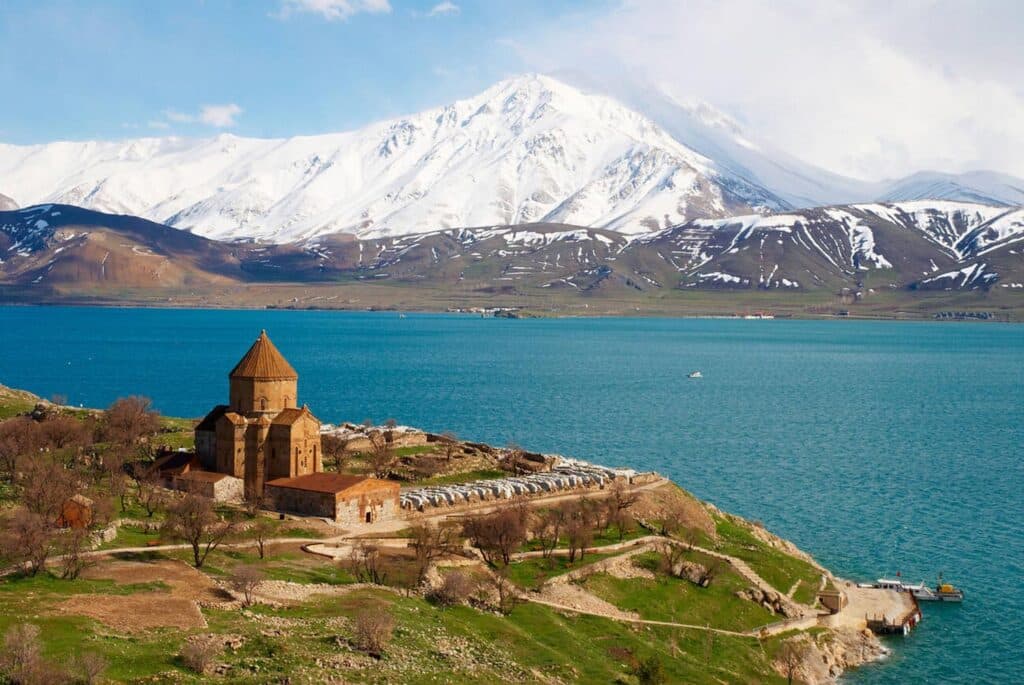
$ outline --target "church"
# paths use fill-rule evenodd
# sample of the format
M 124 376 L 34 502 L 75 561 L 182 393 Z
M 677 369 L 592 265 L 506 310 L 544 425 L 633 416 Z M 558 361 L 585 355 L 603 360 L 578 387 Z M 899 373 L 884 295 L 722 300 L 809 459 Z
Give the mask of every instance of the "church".
M 266 481 L 282 478 L 294 478 L 323 471 L 320 422 L 305 405 L 298 406 L 298 374 L 273 344 L 264 330 L 229 375 L 229 404 L 216 406 L 195 428 L 196 453 L 203 469 L 229 475 L 244 481 L 246 499 L 263 495 Z
M 159 462 L 158 470 L 175 483 L 174 487 L 203 493 L 215 499 L 230 500 L 243 489 L 246 501 L 262 500 L 265 507 L 277 511 L 329 518 L 346 525 L 368 524 L 400 515 L 399 483 L 367 476 L 323 472 L 320 422 L 305 405 L 298 406 L 298 374 L 271 341 L 264 330 L 229 374 L 229 404 L 215 406 L 195 428 L 195 455 L 172 453 Z

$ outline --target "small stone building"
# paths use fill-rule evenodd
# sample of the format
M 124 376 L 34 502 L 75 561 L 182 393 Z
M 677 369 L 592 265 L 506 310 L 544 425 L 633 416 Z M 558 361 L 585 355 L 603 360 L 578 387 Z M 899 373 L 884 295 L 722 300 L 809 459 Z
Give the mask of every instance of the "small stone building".
M 93 512 L 93 501 L 90 499 L 80 494 L 76 494 L 65 501 L 62 505 L 61 512 L 58 518 L 57 523 L 58 527 L 80 529 L 87 528 L 92 524 Z
M 244 485 L 243 480 L 221 473 L 199 470 L 191 470 L 173 478 L 172 487 L 177 490 L 207 497 L 217 502 L 241 502 L 244 497 Z
M 229 374 L 229 404 L 216 406 L 195 428 L 196 453 L 204 470 L 226 474 L 244 481 L 246 498 L 257 497 L 264 494 L 264 484 L 269 480 L 313 474 L 322 471 L 322 453 L 319 421 L 306 406 L 299 407 L 297 403 L 297 374 L 262 330 L 257 340 Z
M 267 481 L 265 489 L 265 496 L 268 504 L 277 510 L 330 518 L 344 525 L 359 525 L 393 518 L 400 513 L 398 483 L 370 477 L 327 473 L 316 473 L 292 478 L 283 478 Z

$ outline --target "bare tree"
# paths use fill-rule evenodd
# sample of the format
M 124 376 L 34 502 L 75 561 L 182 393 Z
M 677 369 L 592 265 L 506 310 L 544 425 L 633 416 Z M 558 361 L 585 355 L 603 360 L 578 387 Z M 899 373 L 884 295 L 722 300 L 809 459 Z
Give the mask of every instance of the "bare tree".
M 121 512 L 126 511 L 129 488 L 129 480 L 125 468 L 125 454 L 122 448 L 114 447 L 103 454 L 102 461 L 103 470 L 108 482 L 110 494 L 119 501 Z
M 347 461 L 348 451 L 348 447 L 351 439 L 348 435 L 328 434 L 324 434 L 321 439 L 322 443 L 322 452 L 327 462 L 333 465 L 333 470 L 340 472 L 344 467 Z
M 152 409 L 151 399 L 139 396 L 131 396 L 117 400 L 104 412 L 104 433 L 107 440 L 124 445 L 134 444 L 144 437 L 156 433 L 160 426 L 159 413 Z
M 568 516 L 568 511 L 566 505 L 556 505 L 539 513 L 534 519 L 533 533 L 535 538 L 541 545 L 542 557 L 549 558 L 552 552 L 557 548 L 565 527 Z
M 143 467 L 136 467 L 134 477 L 136 488 L 136 498 L 138 502 L 145 510 L 150 518 L 162 507 L 165 493 L 156 470 Z
M 385 478 L 389 473 L 394 463 L 395 457 L 391 439 L 391 430 L 386 431 L 364 424 L 367 438 L 370 443 L 370 450 L 367 457 L 376 478 Z
M 8 522 L 3 540 L 3 546 L 5 554 L 20 563 L 27 564 L 29 574 L 34 576 L 45 567 L 47 561 L 53 550 L 54 534 L 52 523 L 41 515 L 24 509 L 18 509 Z
M 684 558 L 687 550 L 682 546 L 669 541 L 665 541 L 658 545 L 658 550 L 660 555 L 662 571 L 669 575 L 677 576 L 677 570 L 681 568 L 681 563 Z
M 60 554 L 61 577 L 68 580 L 77 579 L 88 563 L 83 553 L 87 549 L 90 537 L 86 529 L 80 528 L 71 528 L 60 536 L 60 543 L 58 547 Z
M 28 510 L 41 516 L 49 522 L 54 523 L 60 515 L 64 504 L 76 491 L 77 485 L 74 473 L 47 455 L 40 454 L 24 461 L 20 469 L 21 501 Z
M 571 563 L 584 558 L 586 547 L 592 543 L 593 537 L 593 527 L 582 509 L 570 514 L 565 526 L 565 533 L 568 545 L 568 561 Z
M 493 566 L 500 562 L 504 567 L 510 563 L 512 554 L 526 541 L 526 526 L 520 512 L 513 509 L 503 508 L 495 512 L 471 517 L 463 522 L 463 535 L 469 539 L 471 544 L 478 549 L 486 562 Z
M 21 685 L 27 685 L 50 680 L 51 670 L 43 659 L 39 627 L 33 624 L 24 623 L 11 626 L 4 637 L 3 646 L 0 652 L 0 671 L 6 675 L 10 682 Z
M 519 600 L 518 592 L 514 584 L 508 579 L 505 569 L 497 569 L 490 576 L 492 585 L 498 600 L 497 610 L 501 613 L 507 616 L 512 611 Z
M 423 582 L 431 565 L 435 560 L 448 554 L 457 547 L 457 537 L 454 530 L 449 526 L 433 525 L 425 523 L 420 523 L 411 527 L 409 534 L 409 547 L 413 550 L 418 584 Z
M 28 417 L 16 417 L 0 422 L 0 469 L 9 481 L 13 481 L 16 475 L 19 458 L 38 452 L 43 443 L 42 433 L 38 423 Z
M 356 578 L 360 582 L 367 582 L 379 585 L 383 585 L 387 577 L 387 569 L 378 546 L 369 545 L 362 541 L 358 541 L 352 548 L 346 567 Z
M 260 517 L 253 524 L 251 529 L 257 547 L 258 555 L 261 560 L 265 558 L 265 549 L 267 541 L 274 529 L 270 520 Z
M 455 434 L 451 432 L 444 432 L 440 437 L 440 444 L 446 461 L 450 462 L 454 456 L 459 452 L 459 441 Z
M 806 657 L 806 644 L 801 640 L 790 639 L 783 643 L 782 647 L 779 654 L 778 661 L 782 668 L 783 675 L 787 678 L 788 685 L 791 685 Z
M 240 565 L 234 569 L 230 579 L 231 588 L 243 596 L 243 605 L 247 607 L 252 605 L 254 596 L 259 587 L 265 579 L 265 575 L 262 570 L 254 566 L 248 565 Z
M 608 489 L 609 494 L 605 501 L 607 514 L 606 528 L 630 519 L 622 515 L 636 504 L 639 498 L 637 494 L 629 489 L 628 485 L 622 480 L 614 480 Z M 623 532 L 620 526 L 620 540 Z
M 215 510 L 211 499 L 190 493 L 169 505 L 162 531 L 165 536 L 172 539 L 179 539 L 188 543 L 192 548 L 195 568 L 201 568 L 209 553 L 217 548 L 235 529 L 235 522 L 231 520 L 223 520 Z
M 92 443 L 92 436 L 91 432 L 86 424 L 72 417 L 58 415 L 43 421 L 40 425 L 41 433 L 44 440 L 49 446 L 56 449 L 75 448 L 83 447 Z
M 100 655 L 94 652 L 84 652 L 75 656 L 71 663 L 71 670 L 75 677 L 75 682 L 85 685 L 92 685 L 101 682 L 102 677 L 108 666 L 106 659 Z
M 355 618 L 356 643 L 358 648 L 372 655 L 380 656 L 387 647 L 391 640 L 395 626 L 395 620 L 390 610 L 390 606 L 382 602 L 374 602 L 360 609 Z

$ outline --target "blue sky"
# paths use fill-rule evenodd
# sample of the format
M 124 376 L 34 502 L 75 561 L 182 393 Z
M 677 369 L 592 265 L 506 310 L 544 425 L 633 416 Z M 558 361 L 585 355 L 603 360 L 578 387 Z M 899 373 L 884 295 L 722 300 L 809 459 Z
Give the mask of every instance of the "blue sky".
M 504 77 L 528 71 L 580 75 L 596 87 L 621 78 L 661 89 L 683 102 L 706 102 L 738 122 L 749 137 L 836 172 L 868 179 L 891 178 L 924 169 L 948 171 L 992 169 L 1024 176 L 1024 54 L 1024 3 L 1003 0 L 434 0 L 0 0 L 0 142 L 25 144 L 67 139 L 119 139 L 149 135 L 205 136 L 225 131 L 248 136 L 272 137 L 342 131 L 472 95 Z
M 0 140 L 11 143 L 46 142 L 59 139 L 117 138 L 175 133 L 198 136 L 221 128 L 241 135 L 276 136 L 346 130 L 371 121 L 407 113 L 475 93 L 499 79 L 527 68 L 506 41 L 577 13 L 603 9 L 605 3 L 546 2 L 539 0 L 467 2 L 380 0 L 216 0 L 84 2 L 53 0 L 6 0 L 0 4 L 0 93 L 9 94 L 0 108 Z

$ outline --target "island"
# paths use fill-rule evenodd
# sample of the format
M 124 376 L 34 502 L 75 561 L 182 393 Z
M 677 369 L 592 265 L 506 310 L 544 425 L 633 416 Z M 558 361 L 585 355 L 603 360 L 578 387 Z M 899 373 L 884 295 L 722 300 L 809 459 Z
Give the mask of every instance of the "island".
M 126 396 L 104 410 L 76 408 L 0 385 L 0 598 L 0 673 L 17 683 L 84 682 L 633 683 L 824 683 L 887 653 L 875 633 L 908 631 L 921 617 L 911 595 L 845 581 L 760 524 L 723 512 L 655 472 L 581 459 L 486 444 L 397 424 L 323 424 L 299 399 L 298 374 L 263 331 L 229 374 L 228 400 L 197 420 L 160 416 L 144 397 Z

